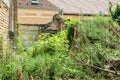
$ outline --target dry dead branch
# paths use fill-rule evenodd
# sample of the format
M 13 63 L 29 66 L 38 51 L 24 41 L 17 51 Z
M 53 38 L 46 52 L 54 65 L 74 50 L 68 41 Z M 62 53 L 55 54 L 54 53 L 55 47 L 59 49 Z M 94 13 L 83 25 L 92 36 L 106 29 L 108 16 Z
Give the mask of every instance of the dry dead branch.
M 79 63 L 80 66 L 84 66 L 96 69 L 102 71 L 109 73 L 112 73 L 113 75 L 120 76 L 120 73 L 119 73 L 115 71 L 104 69 L 100 67 L 95 66 L 84 62 L 85 61 L 81 61 L 78 59 L 77 58 L 74 54 L 71 54 L 74 60 Z

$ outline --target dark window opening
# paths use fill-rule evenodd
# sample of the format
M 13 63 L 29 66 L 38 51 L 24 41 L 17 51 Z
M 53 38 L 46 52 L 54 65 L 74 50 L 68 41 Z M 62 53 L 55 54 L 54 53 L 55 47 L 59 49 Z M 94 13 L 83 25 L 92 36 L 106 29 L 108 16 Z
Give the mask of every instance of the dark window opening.
M 40 5 L 37 3 L 33 3 L 31 2 L 32 5 Z
M 31 0 L 31 4 L 34 5 L 39 5 L 38 0 Z
M 38 0 L 31 0 L 31 3 L 33 1 L 38 2 Z

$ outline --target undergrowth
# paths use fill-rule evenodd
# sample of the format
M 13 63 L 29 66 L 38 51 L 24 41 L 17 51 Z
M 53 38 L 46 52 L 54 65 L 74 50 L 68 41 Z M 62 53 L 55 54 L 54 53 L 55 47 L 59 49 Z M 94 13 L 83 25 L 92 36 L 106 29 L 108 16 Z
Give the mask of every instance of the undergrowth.
M 116 30 L 120 30 L 119 26 L 110 19 L 100 16 L 92 19 L 86 20 L 80 20 L 82 21 L 70 19 L 65 23 L 67 27 L 66 30 L 60 32 L 56 34 L 41 34 L 39 37 L 38 41 L 25 52 L 21 51 L 23 52 L 16 51 L 20 53 L 13 54 L 9 54 L 9 58 L 3 58 L 5 57 L 1 56 L 0 63 L 0 79 L 3 80 L 17 80 L 17 76 L 16 72 L 18 69 L 20 73 L 23 78 L 23 80 L 28 80 L 28 78 L 30 78 L 34 80 L 38 80 L 35 78 L 39 78 L 41 80 L 60 80 L 58 79 L 67 80 L 69 79 L 74 80 L 100 80 L 104 80 L 106 77 L 106 73 L 102 72 L 103 71 L 99 72 L 95 69 L 85 66 L 81 65 L 81 62 L 87 63 L 92 65 L 95 66 L 103 68 L 106 63 L 107 60 L 112 60 L 119 59 L 120 55 L 119 56 L 120 39 L 116 34 L 111 28 L 115 29 Z M 68 37 L 69 31 L 68 33 L 69 28 L 74 25 L 78 25 L 79 38 L 76 41 L 75 39 L 76 43 L 75 45 L 71 46 L 67 37 Z M 75 57 L 80 61 L 75 61 L 77 60 L 71 55 L 74 55 L 74 48 L 73 48 L 77 44 L 78 48 Z

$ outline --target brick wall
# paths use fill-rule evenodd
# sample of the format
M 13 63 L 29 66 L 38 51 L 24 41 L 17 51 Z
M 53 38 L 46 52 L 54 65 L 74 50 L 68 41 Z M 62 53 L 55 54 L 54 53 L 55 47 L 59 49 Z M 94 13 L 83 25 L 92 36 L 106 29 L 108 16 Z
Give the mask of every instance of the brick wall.
M 4 37 L 3 38 L 3 44 L 5 44 L 0 46 L 0 47 L 4 47 L 0 49 L 4 49 L 6 47 L 3 45 L 7 44 L 8 40 L 7 42 L 8 38 L 8 34 L 9 20 L 9 11 L 7 5 L 5 4 L 1 1 L 0 4 L 0 36 Z
M 26 9 L 18 8 L 18 22 L 21 24 L 45 24 L 51 22 L 49 21 L 53 21 L 52 20 L 53 15 L 58 14 L 58 11 L 51 10 L 47 10 L 33 9 Z

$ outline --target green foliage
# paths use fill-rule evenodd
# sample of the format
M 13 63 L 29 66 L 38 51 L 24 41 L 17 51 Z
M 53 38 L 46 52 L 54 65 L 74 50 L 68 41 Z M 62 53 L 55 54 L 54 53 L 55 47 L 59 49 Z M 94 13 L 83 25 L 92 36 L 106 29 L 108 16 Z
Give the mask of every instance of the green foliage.
M 120 4 L 117 4 L 115 9 L 113 11 L 112 8 L 112 3 L 109 3 L 110 5 L 109 9 L 113 20 L 116 21 L 120 26 Z
M 119 29 L 120 28 L 115 26 L 118 26 L 108 18 L 100 17 L 98 16 L 94 18 L 89 20 L 81 20 L 81 23 L 79 20 L 75 20 L 71 19 L 65 22 L 67 27 L 66 30 L 53 35 L 54 34 L 41 34 L 37 42 L 25 52 L 21 51 L 22 48 L 19 48 L 21 52 L 21 54 L 15 53 L 17 54 L 14 54 L 8 53 L 12 51 L 8 51 L 7 55 L 6 56 L 2 55 L 0 59 L 0 79 L 5 80 L 17 80 L 16 72 L 19 68 L 24 79 L 22 80 L 28 80 L 29 76 L 30 77 L 34 80 L 35 80 L 35 76 L 36 77 L 40 78 L 40 80 L 70 80 L 68 79 L 75 80 L 105 80 L 105 73 L 100 72 L 98 73 L 97 74 L 97 70 L 89 68 L 90 67 L 84 66 L 83 66 L 77 61 L 74 58 L 74 57 L 70 55 L 75 53 L 73 49 L 69 48 L 69 41 L 71 41 L 67 38 L 71 36 L 72 31 L 68 30 L 75 25 L 77 25 L 79 29 L 78 28 L 79 33 L 79 37 L 76 41 L 76 45 L 75 43 L 74 46 L 77 45 L 79 50 L 78 50 L 76 54 L 76 58 L 81 62 L 88 63 L 98 67 L 104 68 L 104 67 L 106 60 L 119 59 L 119 54 L 120 40 L 113 31 L 109 30 L 110 26 L 112 26 L 115 28 Z
M 81 24 L 80 23 L 80 20 L 76 20 L 71 17 L 65 21 L 65 26 L 66 24 L 67 28 L 77 25 Z
M 3 38 L 4 37 L 0 36 L 0 54 L 3 50 Z
M 8 62 L 4 65 L 0 67 L 3 68 L 2 71 L 1 75 L 2 75 L 1 79 L 4 80 L 16 80 L 16 71 L 17 69 L 21 70 L 24 78 L 24 80 L 27 80 L 28 77 L 31 76 L 35 79 L 36 75 L 37 76 L 42 80 L 48 80 L 46 79 L 52 80 L 56 80 L 61 78 L 61 76 L 65 76 L 62 78 L 69 77 L 69 75 L 75 75 L 79 72 L 74 72 L 77 70 L 73 68 L 75 67 L 74 66 L 72 67 L 69 66 L 70 63 L 72 63 L 72 59 L 68 56 L 67 55 L 63 55 L 63 53 L 56 54 L 51 56 L 50 54 L 38 55 L 34 58 L 30 57 L 32 56 L 27 55 L 27 53 L 22 53 L 24 54 L 12 55 L 11 54 L 11 58 L 8 58 Z
M 18 23 L 17 25 L 18 29 L 18 33 L 17 38 L 16 45 L 18 53 L 19 53 L 23 52 L 23 48 L 20 38 L 21 40 L 20 36 L 21 38 L 20 31 L 20 24 Z
M 81 21 L 82 23 L 81 27 L 80 25 L 79 27 L 81 38 L 80 37 L 79 42 L 82 48 L 81 49 L 79 56 L 80 58 L 82 55 L 82 60 L 86 60 L 85 61 L 87 64 L 88 62 L 94 65 L 99 67 L 103 67 L 106 61 L 109 60 L 115 59 L 116 57 L 119 58 L 116 56 L 115 55 L 118 55 L 120 40 L 115 34 L 112 33 L 114 32 L 109 30 L 110 26 L 114 25 L 114 23 L 108 18 L 100 17 L 96 17 L 96 18 L 89 20 Z M 110 56 L 110 55 L 114 55 L 114 56 Z
M 15 73 L 16 75 L 16 67 L 17 65 L 13 62 L 9 62 L 4 68 L 4 72 L 2 74 L 2 80 L 16 80 Z
M 107 39 L 108 40 L 113 38 L 114 40 L 115 34 L 114 36 L 112 31 L 109 31 L 109 27 L 113 25 L 113 24 L 109 19 L 101 17 L 98 17 L 92 20 L 90 20 L 82 21 L 82 24 L 80 28 L 80 32 L 81 30 L 83 35 L 83 33 L 91 40 L 96 40 L 97 41 L 102 40 L 102 41 Z
M 38 55 L 39 54 L 43 54 L 47 53 L 52 55 L 56 53 L 59 53 L 64 52 L 65 53 L 68 49 L 67 50 L 68 46 L 67 42 L 68 44 L 68 42 L 66 38 L 66 31 L 63 31 L 54 35 L 50 34 L 43 34 L 39 36 L 39 39 L 32 48 L 29 49 L 31 50 L 32 49 L 33 50 L 32 53 L 30 52 L 31 56 L 33 56 L 33 57 Z M 29 53 L 29 50 L 28 51 Z
M 73 41 L 74 37 L 74 27 L 80 25 L 80 20 L 75 20 L 71 18 L 70 18 L 66 20 L 65 24 L 67 27 L 67 40 L 69 41 L 68 45 L 69 43 L 69 48 L 71 48 L 74 44 L 74 39 Z

